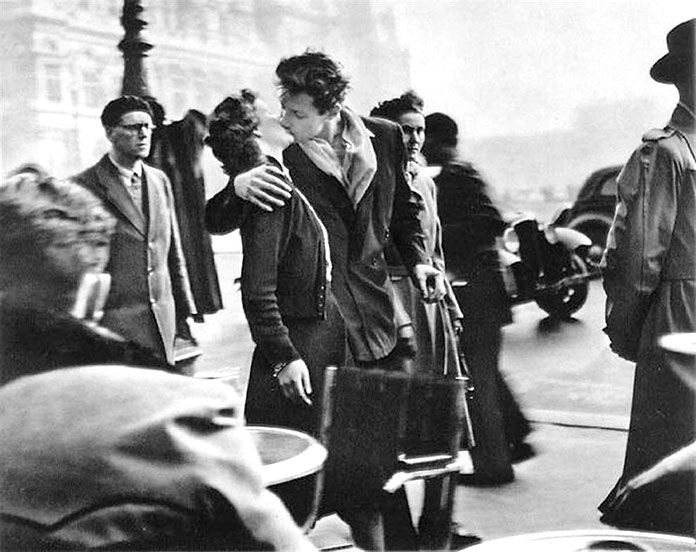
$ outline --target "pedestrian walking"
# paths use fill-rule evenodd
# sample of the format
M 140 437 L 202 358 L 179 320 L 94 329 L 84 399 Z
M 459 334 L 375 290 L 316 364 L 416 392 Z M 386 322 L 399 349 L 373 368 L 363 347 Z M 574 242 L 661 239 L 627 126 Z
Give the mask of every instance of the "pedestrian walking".
M 475 389 L 470 411 L 476 444 L 471 451 L 474 473 L 459 476 L 462 483 L 474 485 L 492 485 L 510 482 L 515 478 L 512 463 L 530 456 L 533 452 L 525 440 L 530 428 L 499 369 L 499 358 L 502 341 L 502 326 L 511 321 L 511 312 L 504 286 L 495 243 L 504 226 L 502 217 L 490 198 L 487 185 L 474 166 L 460 158 L 458 148 L 458 126 L 452 118 L 442 113 L 434 113 L 426 116 L 426 135 L 423 152 L 437 188 L 438 211 L 442 227 L 442 244 L 448 273 L 452 275 L 454 291 L 463 315 L 461 346 Z
M 195 307 L 191 293 L 185 261 L 182 251 L 170 182 L 163 172 L 142 162 L 150 152 L 153 125 L 151 108 L 145 100 L 134 96 L 123 96 L 108 103 L 103 110 L 101 120 L 106 136 L 111 143 L 111 150 L 96 164 L 73 178 L 100 198 L 117 220 L 107 271 L 111 274 L 111 288 L 104 310 L 103 325 L 130 340 L 149 348 L 173 366 L 177 311 L 185 316 L 194 315 Z

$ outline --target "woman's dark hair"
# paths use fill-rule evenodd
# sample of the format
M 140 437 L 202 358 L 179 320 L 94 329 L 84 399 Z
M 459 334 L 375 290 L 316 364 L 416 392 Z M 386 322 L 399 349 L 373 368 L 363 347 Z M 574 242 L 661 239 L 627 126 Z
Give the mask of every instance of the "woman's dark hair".
M 408 90 L 399 97 L 381 102 L 370 111 L 370 116 L 384 118 L 395 122 L 402 114 L 414 112 L 422 114 L 424 107 L 424 100 L 412 90 Z
M 321 114 L 325 113 L 336 105 L 343 102 L 349 85 L 348 79 L 343 75 L 341 65 L 322 52 L 307 51 L 300 55 L 282 59 L 276 69 L 278 83 L 283 95 L 293 95 L 305 93 L 312 97 L 314 105 Z
M 205 139 L 205 143 L 211 148 L 214 155 L 221 163 L 226 174 L 234 176 L 262 164 L 265 160 L 256 138 L 255 133 L 259 125 L 259 120 L 254 104 L 257 98 L 256 94 L 250 90 L 244 88 L 239 95 L 231 95 L 224 99 L 214 110 L 208 121 L 208 135 Z

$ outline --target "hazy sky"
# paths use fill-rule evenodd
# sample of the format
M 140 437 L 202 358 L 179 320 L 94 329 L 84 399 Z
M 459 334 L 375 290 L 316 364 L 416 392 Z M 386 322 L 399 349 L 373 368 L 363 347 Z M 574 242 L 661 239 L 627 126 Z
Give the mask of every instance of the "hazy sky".
M 657 102 L 665 111 L 665 121 L 645 122 L 650 127 L 666 121 L 677 98 L 673 87 L 656 83 L 647 76 L 651 64 L 666 52 L 665 34 L 676 24 L 696 16 L 696 2 L 689 0 L 634 1 L 622 0 L 526 1 L 420 0 L 393 0 L 402 43 L 411 53 L 413 87 L 425 98 L 427 111 L 441 110 L 456 115 L 466 136 L 473 137 L 508 134 L 524 134 L 572 126 L 578 108 L 596 103 L 643 98 Z

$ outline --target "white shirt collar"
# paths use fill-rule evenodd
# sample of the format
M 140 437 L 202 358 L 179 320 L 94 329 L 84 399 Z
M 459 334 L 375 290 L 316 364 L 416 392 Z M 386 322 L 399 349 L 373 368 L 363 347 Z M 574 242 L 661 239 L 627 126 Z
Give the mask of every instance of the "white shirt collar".
M 108 155 L 110 160 L 114 165 L 122 176 L 129 181 L 134 173 L 139 177 L 142 178 L 143 169 L 143 165 L 142 161 L 138 159 L 135 163 L 132 169 L 127 168 L 119 164 L 116 160 L 113 152 L 109 152 Z

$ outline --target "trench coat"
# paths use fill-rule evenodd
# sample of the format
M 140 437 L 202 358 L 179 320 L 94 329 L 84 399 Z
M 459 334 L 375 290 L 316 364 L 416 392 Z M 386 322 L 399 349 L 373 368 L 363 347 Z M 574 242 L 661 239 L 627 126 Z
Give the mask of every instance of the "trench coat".
M 137 208 L 127 190 L 120 181 L 117 169 L 106 154 L 98 163 L 72 178 L 97 195 L 118 221 L 111 242 L 110 260 L 105 270 L 111 274 L 111 288 L 105 307 L 101 324 L 127 339 L 152 350 L 174 365 L 174 342 L 177 310 L 187 316 L 196 312 L 181 244 L 170 184 L 168 179 L 162 171 L 143 163 L 143 191 L 146 216 Z
M 607 295 L 605 330 L 616 353 L 636 363 L 631 416 L 623 474 L 620 482 L 624 482 L 694 440 L 694 380 L 696 358 L 667 352 L 659 347 L 658 340 L 664 333 L 696 331 L 696 170 L 694 116 L 679 104 L 666 128 L 651 130 L 643 136 L 643 143 L 631 156 L 618 178 L 618 202 L 602 265 L 605 291 Z M 694 485 L 680 485 L 668 491 L 662 490 L 660 499 L 677 512 L 686 512 L 685 532 L 693 532 Z M 657 511 L 648 516 L 618 526 L 675 531 L 668 513 L 662 521 Z M 682 377 L 687 374 L 692 378 L 690 382 Z

